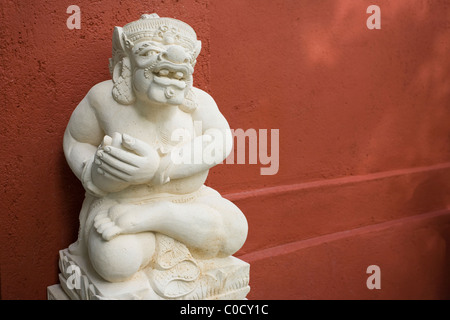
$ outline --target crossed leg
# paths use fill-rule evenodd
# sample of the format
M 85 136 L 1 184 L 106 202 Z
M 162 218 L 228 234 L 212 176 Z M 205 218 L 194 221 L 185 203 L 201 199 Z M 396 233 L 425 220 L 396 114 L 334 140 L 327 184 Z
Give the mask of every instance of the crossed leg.
M 147 232 L 136 234 L 125 234 L 117 237 L 106 242 L 93 227 L 90 231 L 88 245 L 88 252 L 90 260 L 94 268 L 101 277 L 110 282 L 118 282 L 127 280 L 143 267 L 149 264 L 155 252 L 155 235 L 151 232 Z
M 203 259 L 219 256 L 229 256 L 238 251 L 245 241 L 248 227 L 246 219 L 242 213 L 234 204 L 220 196 L 208 196 L 199 196 L 194 201 L 186 203 L 174 203 L 168 200 L 138 205 L 132 204 L 121 204 L 111 207 L 108 212 L 99 213 L 94 220 L 94 228 L 90 230 L 89 251 L 94 267 L 102 277 L 113 282 L 126 280 L 141 268 L 148 264 L 154 254 L 155 246 L 154 232 L 159 232 L 175 239 L 186 245 L 194 256 Z

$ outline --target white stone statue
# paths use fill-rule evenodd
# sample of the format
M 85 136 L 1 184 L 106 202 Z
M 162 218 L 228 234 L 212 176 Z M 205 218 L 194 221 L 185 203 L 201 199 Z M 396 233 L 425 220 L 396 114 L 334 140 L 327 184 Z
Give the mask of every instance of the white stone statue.
M 183 22 L 170 18 L 161 18 L 155 14 L 145 14 L 138 20 L 114 29 L 112 57 L 110 61 L 111 80 L 101 82 L 93 87 L 73 112 L 64 136 L 64 152 L 71 169 L 81 181 L 86 191 L 86 196 L 80 215 L 80 228 L 77 242 L 60 252 L 61 287 L 71 299 L 244 299 L 249 290 L 249 264 L 231 256 L 245 243 L 248 228 L 246 219 L 240 210 L 216 191 L 204 185 L 210 168 L 224 160 L 231 151 L 232 143 L 230 128 L 213 99 L 205 92 L 192 86 L 194 67 L 202 45 L 192 28 Z

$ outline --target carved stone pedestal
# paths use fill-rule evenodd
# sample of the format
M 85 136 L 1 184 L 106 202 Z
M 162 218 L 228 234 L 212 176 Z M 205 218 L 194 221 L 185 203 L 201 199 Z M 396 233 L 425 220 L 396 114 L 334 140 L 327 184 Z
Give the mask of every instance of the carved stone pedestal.
M 60 257 L 59 266 L 61 273 L 59 274 L 60 284 L 48 287 L 48 300 L 55 300 L 67 299 L 76 300 L 108 300 L 139 299 L 153 300 L 170 299 L 189 300 L 206 299 L 241 300 L 245 298 L 250 289 L 249 284 L 249 264 L 235 257 L 217 258 L 206 260 L 188 261 L 182 261 L 173 268 L 165 269 L 163 264 L 153 268 L 144 269 L 138 272 L 128 281 L 112 283 L 105 281 L 97 274 L 88 261 L 81 256 L 73 255 L 66 249 L 60 251 Z
M 70 300 L 70 298 L 62 289 L 61 285 L 57 284 L 47 287 L 47 299 L 50 300 Z

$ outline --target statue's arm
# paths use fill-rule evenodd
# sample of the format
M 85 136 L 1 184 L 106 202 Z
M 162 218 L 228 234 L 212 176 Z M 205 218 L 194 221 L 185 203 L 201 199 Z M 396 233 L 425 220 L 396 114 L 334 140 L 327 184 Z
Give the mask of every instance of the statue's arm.
M 91 90 L 79 104 L 72 114 L 65 131 L 63 143 L 64 152 L 67 162 L 74 173 L 81 181 L 83 170 L 87 163 L 92 160 L 93 157 L 104 136 L 104 133 L 99 124 L 97 118 L 93 105 L 92 93 Z
M 79 178 L 87 192 L 96 197 L 100 197 L 112 192 L 116 192 L 124 189 L 131 184 L 99 170 L 99 153 L 104 152 L 103 148 L 111 138 L 106 135 L 100 124 L 97 111 L 101 104 L 100 102 L 103 92 L 101 86 L 95 86 L 89 92 L 83 100 L 79 104 L 72 114 L 65 132 L 63 144 L 65 156 L 70 167 L 77 177 Z
M 230 128 L 228 123 L 221 113 L 212 97 L 203 91 L 196 89 L 196 94 L 198 106 L 192 115 L 194 121 L 199 127 L 201 123 L 202 133 L 190 141 L 176 148 L 169 154 L 164 157 L 161 162 L 161 168 L 167 167 L 163 179 L 169 178 L 170 180 L 184 178 L 207 170 L 223 161 L 229 154 L 232 148 L 232 137 Z M 190 154 L 191 163 L 182 160 L 182 154 Z M 174 152 L 179 153 L 174 156 Z

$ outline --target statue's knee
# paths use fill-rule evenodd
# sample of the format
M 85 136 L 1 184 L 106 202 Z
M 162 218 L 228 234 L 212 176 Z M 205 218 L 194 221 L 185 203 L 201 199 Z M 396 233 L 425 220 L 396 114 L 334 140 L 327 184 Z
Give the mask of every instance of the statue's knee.
M 220 256 L 227 256 L 232 255 L 238 251 L 244 244 L 247 237 L 247 228 L 244 228 L 246 229 L 240 227 L 240 228 L 235 229 L 234 232 L 230 232 L 227 240 L 221 251 Z
M 228 256 L 233 254 L 239 250 L 244 244 L 246 240 L 248 232 L 248 224 L 246 219 L 242 212 L 236 207 L 235 207 L 232 214 L 227 214 L 228 221 L 225 223 L 226 233 L 226 239 L 220 254 L 222 256 Z
M 135 274 L 140 268 L 144 260 L 143 253 L 136 241 L 133 235 L 121 235 L 109 241 L 105 241 L 94 229 L 89 239 L 88 247 L 90 260 L 94 268 L 101 277 L 110 282 L 118 282 L 127 280 Z

